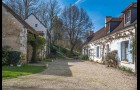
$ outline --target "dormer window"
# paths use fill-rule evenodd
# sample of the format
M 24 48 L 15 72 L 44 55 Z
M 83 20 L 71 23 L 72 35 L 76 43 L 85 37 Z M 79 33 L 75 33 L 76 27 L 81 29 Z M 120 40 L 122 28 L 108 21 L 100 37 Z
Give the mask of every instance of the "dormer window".
M 39 26 L 37 25 L 39 24 L 35 24 L 35 27 Z
M 130 9 L 127 13 L 126 11 L 125 19 L 125 23 L 130 23 L 130 17 L 131 19 L 130 11 Z

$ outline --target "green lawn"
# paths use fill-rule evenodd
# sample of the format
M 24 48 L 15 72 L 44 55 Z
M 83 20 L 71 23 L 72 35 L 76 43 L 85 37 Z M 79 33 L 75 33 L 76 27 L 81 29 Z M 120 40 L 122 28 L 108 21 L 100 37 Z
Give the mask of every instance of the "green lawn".
M 34 66 L 24 65 L 20 67 L 15 66 L 11 67 L 12 66 L 2 66 L 2 79 L 8 79 L 15 78 L 19 76 L 22 76 L 36 73 L 41 72 L 47 67 L 43 66 Z

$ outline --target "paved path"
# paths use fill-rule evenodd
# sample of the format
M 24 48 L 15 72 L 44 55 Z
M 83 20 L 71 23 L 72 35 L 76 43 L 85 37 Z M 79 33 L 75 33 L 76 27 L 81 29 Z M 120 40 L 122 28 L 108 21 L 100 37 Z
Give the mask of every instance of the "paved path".
M 113 68 L 109 68 L 104 65 L 92 62 L 76 60 L 56 60 L 52 62 L 49 65 L 48 69 L 41 73 L 29 75 L 27 76 L 22 76 L 18 78 L 11 79 L 2 81 L 3 90 L 137 90 L 137 78 L 134 76 L 130 74 L 126 73 L 123 72 Z

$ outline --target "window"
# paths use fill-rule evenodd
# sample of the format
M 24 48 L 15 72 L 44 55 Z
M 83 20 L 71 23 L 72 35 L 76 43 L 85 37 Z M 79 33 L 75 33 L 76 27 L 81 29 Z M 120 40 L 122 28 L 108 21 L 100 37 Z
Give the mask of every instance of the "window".
M 125 23 L 129 23 L 130 21 L 130 10 L 126 13 L 125 18 Z
M 39 24 L 35 24 L 35 27 L 39 26 L 37 25 Z
M 88 55 L 88 50 L 86 49 L 84 49 L 84 55 Z
M 90 49 L 89 51 L 89 55 L 92 56 L 93 56 L 93 49 Z
M 122 61 L 128 61 L 129 54 L 128 45 L 129 42 L 128 41 L 124 41 L 122 42 L 121 43 L 121 57 Z
M 99 57 L 99 46 L 97 46 L 96 51 L 96 57 L 100 58 Z

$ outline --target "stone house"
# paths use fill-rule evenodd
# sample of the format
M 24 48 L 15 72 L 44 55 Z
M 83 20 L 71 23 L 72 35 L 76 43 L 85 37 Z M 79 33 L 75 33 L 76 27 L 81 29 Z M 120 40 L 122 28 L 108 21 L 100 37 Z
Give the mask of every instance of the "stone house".
M 2 3 L 2 46 L 9 46 L 11 47 L 13 51 L 20 51 L 21 53 L 21 62 L 23 63 L 27 63 L 27 33 L 31 33 L 35 35 L 36 36 L 40 34 L 28 24 L 16 13 L 10 8 L 6 5 L 7 4 Z
M 103 27 L 99 30 L 90 36 L 91 37 L 84 45 L 82 51 L 83 49 L 82 53 L 85 55 L 88 55 L 90 59 L 97 62 L 102 63 L 105 58 L 106 54 L 111 51 L 116 50 L 117 50 L 117 56 L 119 61 L 119 65 L 131 68 L 134 72 L 135 71 L 137 62 L 134 61 L 132 53 L 130 53 L 131 49 L 132 49 L 131 47 L 132 39 L 135 35 L 135 33 L 137 29 L 137 3 L 131 3 L 127 8 L 122 11 L 122 15 L 118 17 L 106 16 L 105 21 L 105 26 Z

